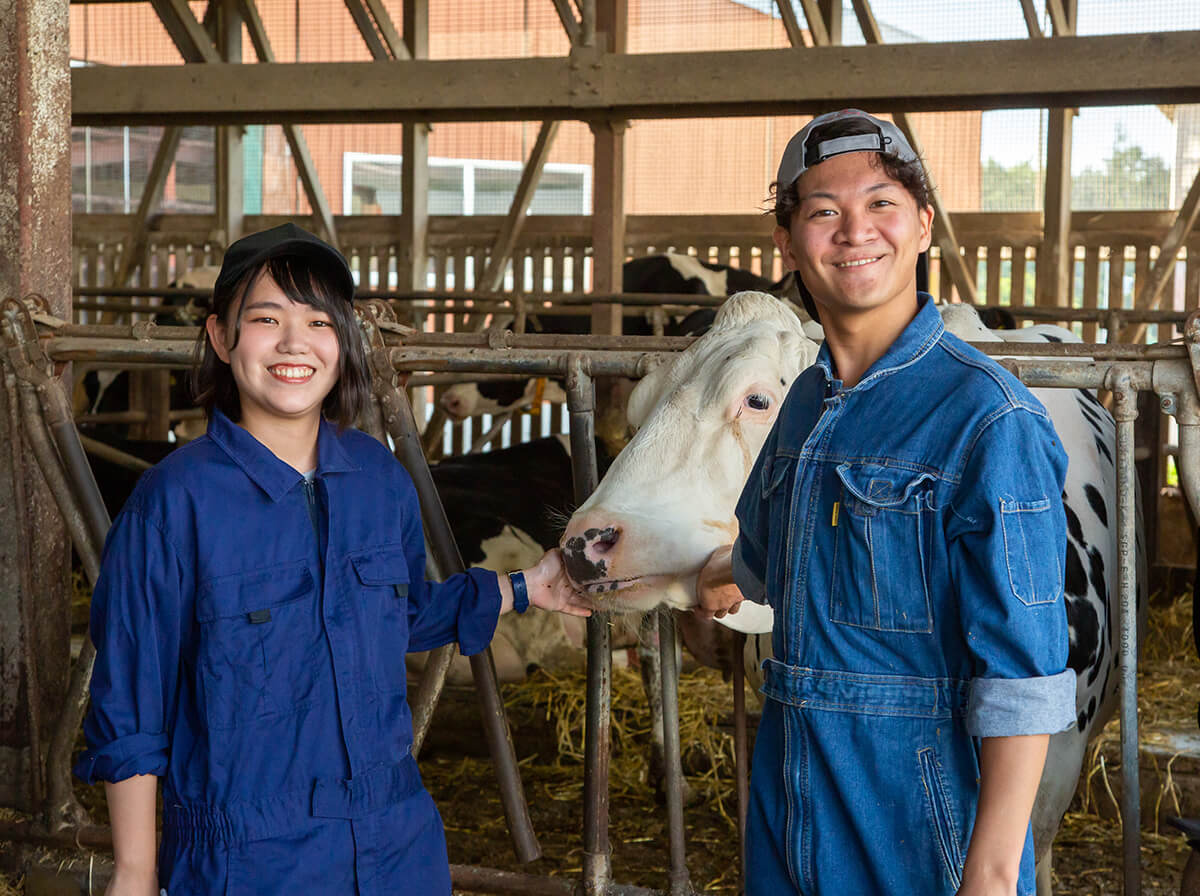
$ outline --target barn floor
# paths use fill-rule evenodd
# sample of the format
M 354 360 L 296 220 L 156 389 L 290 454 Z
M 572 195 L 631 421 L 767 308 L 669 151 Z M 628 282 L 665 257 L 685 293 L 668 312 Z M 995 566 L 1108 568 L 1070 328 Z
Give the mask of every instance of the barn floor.
M 540 673 L 524 684 L 506 688 L 505 694 L 530 811 L 545 857 L 524 867 L 515 861 L 470 690 L 447 688 L 421 762 L 423 775 L 443 815 L 452 862 L 573 878 L 581 871 L 583 711 L 583 670 L 552 677 Z M 1191 643 L 1191 596 L 1187 593 L 1173 602 L 1155 603 L 1145 648 L 1140 688 L 1143 743 L 1158 744 L 1156 755 L 1143 751 L 1143 891 L 1146 896 L 1175 896 L 1189 851 L 1182 837 L 1156 818 L 1177 813 L 1200 815 L 1200 754 L 1192 738 L 1186 753 L 1170 752 L 1180 733 L 1195 733 L 1196 701 L 1200 696 L 1200 666 Z M 688 668 L 681 681 L 681 739 L 692 800 L 685 811 L 689 867 L 696 889 L 714 894 L 738 892 L 738 870 L 732 771 L 732 693 L 715 672 Z M 613 746 L 610 832 L 614 878 L 619 882 L 662 889 L 667 885 L 666 815 L 644 783 L 648 718 L 637 672 L 616 668 L 613 678 Z M 1113 810 L 1119 795 L 1119 737 L 1115 721 L 1098 740 L 1079 798 L 1064 822 L 1055 845 L 1055 892 L 1061 896 L 1098 896 L 1122 892 L 1121 832 Z M 83 868 L 79 855 L 39 850 L 41 874 L 0 873 L 0 895 L 79 892 L 45 885 L 46 867 Z M 107 823 L 101 791 L 95 788 L 79 792 L 97 822 Z M 0 858 L 13 855 L 0 843 Z

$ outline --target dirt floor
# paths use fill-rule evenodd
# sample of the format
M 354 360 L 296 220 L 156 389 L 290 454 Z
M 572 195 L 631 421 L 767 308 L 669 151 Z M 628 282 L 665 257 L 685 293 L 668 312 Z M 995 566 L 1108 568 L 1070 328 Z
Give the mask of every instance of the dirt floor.
M 526 866 L 515 860 L 470 692 L 448 689 L 421 763 L 423 775 L 443 814 L 451 862 L 573 878 L 581 871 L 583 716 L 584 681 L 581 671 L 554 677 L 539 672 L 523 685 L 506 688 L 505 695 L 533 822 L 544 857 Z M 732 695 L 730 686 L 709 670 L 686 669 L 681 684 L 681 739 L 692 798 L 685 812 L 689 866 L 696 889 L 715 894 L 738 892 L 736 805 L 733 793 Z M 610 832 L 614 877 L 617 882 L 665 889 L 667 860 L 665 812 L 645 782 L 649 718 L 636 671 L 614 670 Z M 1191 597 L 1186 594 L 1176 600 L 1155 603 L 1144 651 L 1140 690 L 1143 739 L 1165 730 L 1194 731 L 1196 702 L 1200 695 L 1200 668 L 1191 639 Z M 1122 893 L 1121 831 L 1113 813 L 1098 748 L 1088 773 L 1088 788 L 1064 821 L 1055 844 L 1054 892 L 1068 896 L 1096 896 Z M 1144 832 L 1142 848 L 1143 891 L 1146 896 L 1175 896 L 1189 851 L 1181 835 L 1165 830 Z M 100 791 L 95 788 L 79 793 L 97 822 L 107 822 Z M 0 875 L 0 896 L 26 892 L 21 874 Z M 1101 735 L 1104 742 L 1119 737 L 1115 722 Z M 1184 814 L 1200 815 L 1200 806 L 1180 805 Z

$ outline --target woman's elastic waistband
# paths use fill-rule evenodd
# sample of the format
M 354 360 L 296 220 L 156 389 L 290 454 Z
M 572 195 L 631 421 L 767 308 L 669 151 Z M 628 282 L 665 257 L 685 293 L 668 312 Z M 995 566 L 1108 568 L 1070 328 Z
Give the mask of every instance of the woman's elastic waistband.
M 796 707 L 870 715 L 898 716 L 931 719 L 965 717 L 968 703 L 969 687 L 966 681 L 897 675 L 855 673 L 790 666 L 770 658 L 763 662 L 765 677 L 762 693 L 769 698 Z
M 222 805 L 170 802 L 164 806 L 164 836 L 169 834 L 183 841 L 245 842 L 279 836 L 310 824 L 314 818 L 357 819 L 401 801 L 419 791 L 421 784 L 416 761 L 409 755 L 396 764 L 377 766 L 356 777 L 348 779 L 317 779 L 311 787 L 286 792 L 258 800 L 239 801 Z

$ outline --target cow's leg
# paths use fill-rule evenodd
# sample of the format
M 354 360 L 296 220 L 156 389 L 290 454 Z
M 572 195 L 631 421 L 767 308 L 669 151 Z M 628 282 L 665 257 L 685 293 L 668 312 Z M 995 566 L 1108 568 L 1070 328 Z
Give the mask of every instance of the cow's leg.
M 661 803 L 665 798 L 665 756 L 661 666 L 659 650 L 659 629 L 657 611 L 651 610 L 643 615 L 639 625 L 637 652 L 642 683 L 651 717 L 651 742 L 647 773 L 648 783 L 653 789 L 657 800 Z
M 1052 845 L 1045 850 L 1041 859 L 1036 865 L 1036 890 L 1037 896 L 1052 896 Z

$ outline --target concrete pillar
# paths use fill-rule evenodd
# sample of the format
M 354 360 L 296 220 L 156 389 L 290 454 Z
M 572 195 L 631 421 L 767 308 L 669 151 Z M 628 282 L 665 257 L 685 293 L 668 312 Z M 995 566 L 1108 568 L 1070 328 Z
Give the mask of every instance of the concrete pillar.
M 41 293 L 57 316 L 71 317 L 71 156 L 68 0 L 0 0 L 0 123 L 0 298 Z M 43 751 L 64 696 L 69 662 L 69 549 L 65 529 L 33 459 L 11 428 L 7 389 L 0 389 L 0 804 L 30 809 L 35 801 L 35 773 L 29 746 L 39 741 Z M 23 619 L 20 580 L 31 583 Z M 24 498 L 25 516 L 16 519 L 17 499 Z M 32 657 L 36 673 L 30 677 L 25 657 Z M 30 724 L 32 718 L 38 719 L 37 733 Z

